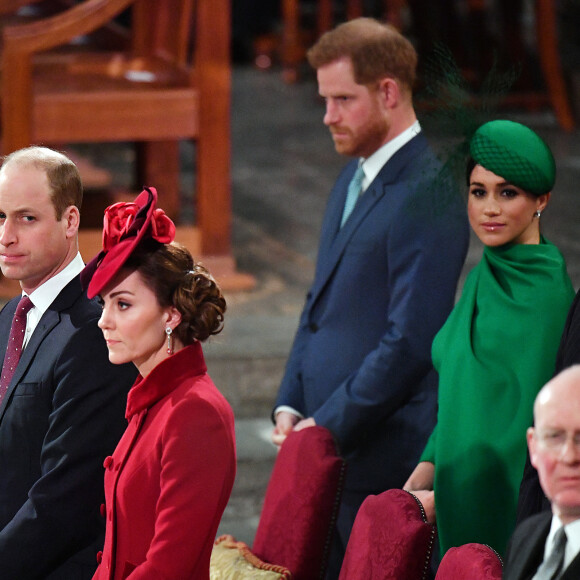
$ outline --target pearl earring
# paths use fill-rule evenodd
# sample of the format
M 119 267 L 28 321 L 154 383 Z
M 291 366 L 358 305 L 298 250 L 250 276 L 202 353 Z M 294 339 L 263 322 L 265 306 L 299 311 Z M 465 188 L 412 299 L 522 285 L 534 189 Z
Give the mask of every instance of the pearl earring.
M 165 331 L 167 338 L 167 349 L 166 351 L 168 355 L 172 355 L 173 353 L 172 334 L 172 330 L 170 327 L 166 327 Z
M 541 214 L 540 210 L 538 210 L 534 213 L 534 217 L 539 218 L 540 218 Z

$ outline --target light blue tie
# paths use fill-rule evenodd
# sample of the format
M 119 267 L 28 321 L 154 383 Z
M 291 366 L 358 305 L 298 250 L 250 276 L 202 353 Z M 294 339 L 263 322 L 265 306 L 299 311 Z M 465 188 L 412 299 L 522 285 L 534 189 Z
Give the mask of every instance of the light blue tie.
M 341 227 L 343 226 L 352 212 L 360 196 L 362 186 L 362 182 L 364 178 L 364 172 L 361 165 L 359 165 L 352 178 L 349 184 L 341 222 Z

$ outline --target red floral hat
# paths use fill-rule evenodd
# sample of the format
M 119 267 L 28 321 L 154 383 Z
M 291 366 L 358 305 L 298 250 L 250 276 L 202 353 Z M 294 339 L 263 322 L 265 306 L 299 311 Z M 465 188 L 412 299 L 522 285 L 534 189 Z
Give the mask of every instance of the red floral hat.
M 103 250 L 87 264 L 81 275 L 81 282 L 85 288 L 88 284 L 87 294 L 90 299 L 96 296 L 113 278 L 119 271 L 138 245 L 145 239 L 153 239 L 162 244 L 171 243 L 175 237 L 175 225 L 162 209 L 156 208 L 157 194 L 155 188 L 145 188 L 134 202 L 124 202 L 116 203 L 106 208 L 104 216 L 103 239 Z

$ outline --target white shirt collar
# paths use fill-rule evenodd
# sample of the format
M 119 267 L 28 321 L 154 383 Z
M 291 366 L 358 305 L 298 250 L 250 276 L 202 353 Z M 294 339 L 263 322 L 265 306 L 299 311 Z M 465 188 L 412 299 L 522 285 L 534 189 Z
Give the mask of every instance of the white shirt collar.
M 415 121 L 412 125 L 393 139 L 389 141 L 382 146 L 368 158 L 359 160 L 361 164 L 365 175 L 362 185 L 362 189 L 364 192 L 373 181 L 384 166 L 394 154 L 412 139 L 421 132 L 419 121 Z
M 65 286 L 82 271 L 84 267 L 84 263 L 80 253 L 77 254 L 66 267 L 41 285 L 28 296 L 35 306 L 28 312 L 26 332 L 24 340 L 24 345 L 26 345 L 30 337 L 43 315 Z

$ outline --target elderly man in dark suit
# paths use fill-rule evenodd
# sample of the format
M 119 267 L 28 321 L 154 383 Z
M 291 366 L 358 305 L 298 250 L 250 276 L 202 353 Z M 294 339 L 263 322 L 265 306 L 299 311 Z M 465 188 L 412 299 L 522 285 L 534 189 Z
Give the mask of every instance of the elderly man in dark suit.
M 0 267 L 5 278 L 20 281 L 22 295 L 9 302 L 0 314 L 0 350 L 4 359 L 0 383 L 0 577 L 12 580 L 78 580 L 91 578 L 96 568 L 96 552 L 101 547 L 104 524 L 100 512 L 103 495 L 103 459 L 112 452 L 126 425 L 124 418 L 126 395 L 136 375 L 133 365 L 117 366 L 109 363 L 107 349 L 97 324 L 101 309 L 96 302 L 88 300 L 81 287 L 79 275 L 84 265 L 78 250 L 79 209 L 82 201 L 82 187 L 76 167 L 66 156 L 46 148 L 31 147 L 8 155 L 0 171 Z
M 529 428 L 527 436 L 531 462 L 538 472 L 542 488 L 551 503 L 551 511 L 541 512 L 523 521 L 516 529 L 508 546 L 504 576 L 504 580 L 546 580 L 550 579 L 575 580 L 580 576 L 580 364 L 566 369 L 545 385 L 536 398 L 534 409 L 534 427 Z
M 428 145 L 415 114 L 412 97 L 417 55 L 410 42 L 390 26 L 365 18 L 349 21 L 322 36 L 307 55 L 317 74 L 319 92 L 326 102 L 325 124 L 329 127 L 337 153 L 356 158 L 345 167 L 331 192 L 323 222 L 315 279 L 307 297 L 274 410 L 274 442 L 281 445 L 289 432 L 317 424 L 331 429 L 348 463 L 345 488 L 337 524 L 337 532 L 328 578 L 336 578 L 357 510 L 367 495 L 403 486 L 423 448 L 436 420 L 437 380 L 431 364 L 431 341 L 453 307 L 456 285 L 468 246 L 468 229 L 464 205 Z

